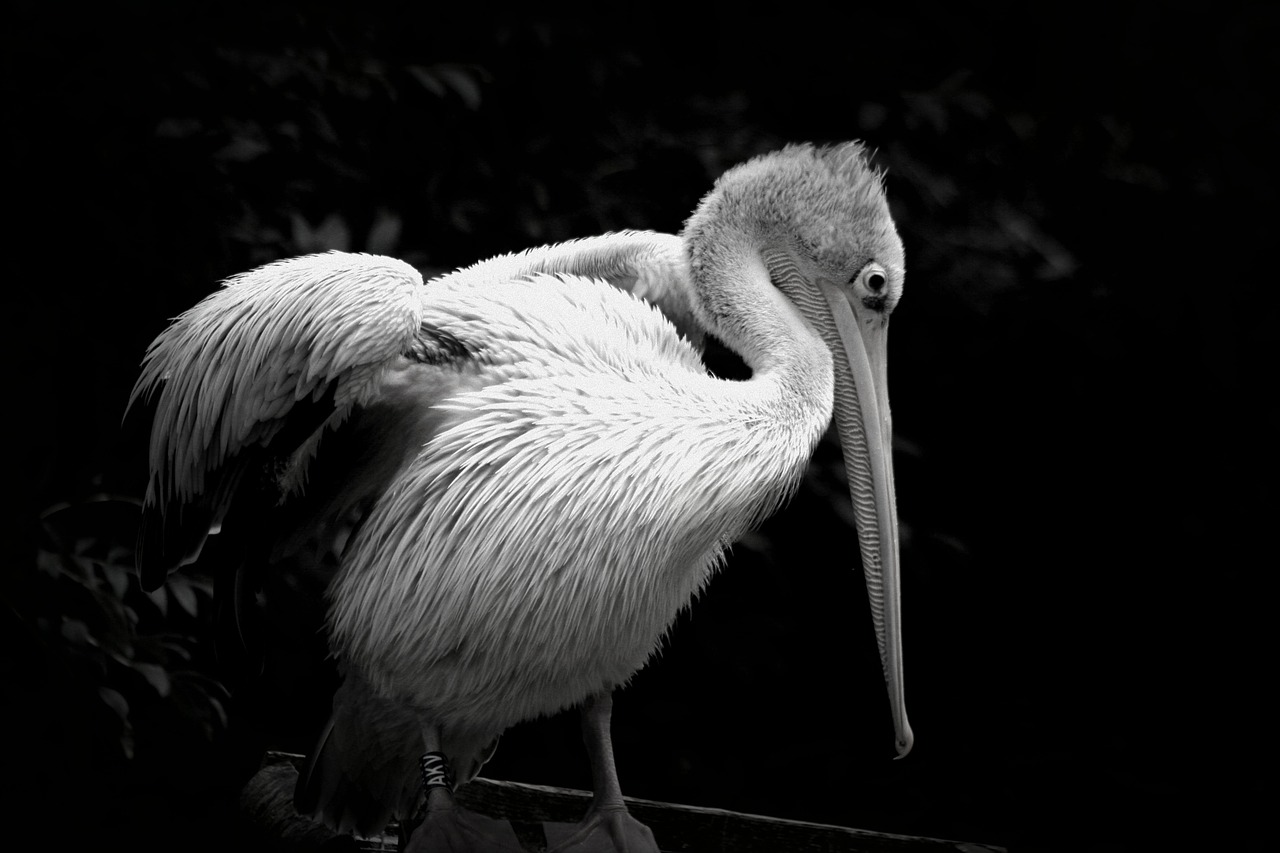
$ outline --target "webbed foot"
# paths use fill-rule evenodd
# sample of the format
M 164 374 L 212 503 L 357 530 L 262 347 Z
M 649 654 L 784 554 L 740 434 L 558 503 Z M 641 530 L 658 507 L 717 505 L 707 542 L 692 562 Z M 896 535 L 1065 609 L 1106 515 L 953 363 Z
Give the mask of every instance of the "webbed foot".
M 608 807 L 591 810 L 581 823 L 574 825 L 546 824 L 546 834 L 549 847 L 547 853 L 661 853 L 650 829 L 630 815 L 626 809 L 621 807 Z

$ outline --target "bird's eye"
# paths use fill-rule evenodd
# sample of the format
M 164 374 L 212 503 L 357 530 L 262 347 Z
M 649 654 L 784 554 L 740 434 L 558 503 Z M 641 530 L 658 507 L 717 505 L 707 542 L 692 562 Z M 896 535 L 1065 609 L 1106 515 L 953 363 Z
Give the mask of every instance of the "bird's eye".
M 888 284 L 887 273 L 883 266 L 875 262 L 871 262 L 858 271 L 851 279 L 850 284 L 856 286 L 860 284 L 873 294 L 881 293 Z
M 887 272 L 883 266 L 873 261 L 867 264 L 854 275 L 850 283 L 854 291 L 868 308 L 879 311 L 885 307 L 888 295 L 888 277 Z

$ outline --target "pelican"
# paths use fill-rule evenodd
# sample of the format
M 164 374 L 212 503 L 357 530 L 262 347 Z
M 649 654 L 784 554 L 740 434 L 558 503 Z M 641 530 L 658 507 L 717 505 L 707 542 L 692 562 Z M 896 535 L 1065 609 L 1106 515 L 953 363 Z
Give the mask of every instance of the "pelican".
M 903 698 L 897 535 L 886 368 L 886 326 L 904 286 L 904 251 L 887 205 L 883 179 L 860 142 L 828 146 L 794 144 L 730 168 L 701 201 L 678 236 L 628 230 L 501 256 L 425 281 L 416 268 L 393 258 L 333 252 L 284 259 L 238 275 L 170 324 L 148 348 L 130 400 L 154 407 L 138 571 L 147 589 L 196 559 L 212 532 L 255 542 L 237 576 L 240 607 L 274 565 L 304 566 L 325 581 L 327 642 L 341 674 L 327 726 L 298 781 L 296 806 L 340 831 L 378 832 L 394 817 L 425 815 L 405 843 L 409 851 L 520 850 L 511 827 L 457 807 L 453 791 L 476 776 L 504 731 L 519 722 L 579 707 L 595 795 L 583 820 L 554 850 L 657 851 L 652 833 L 626 812 L 609 737 L 612 692 L 645 665 L 680 612 L 722 564 L 726 548 L 788 501 L 833 416 L 841 441 L 899 757 L 913 746 Z M 741 355 L 751 377 L 734 382 L 710 374 L 700 356 L 707 335 Z

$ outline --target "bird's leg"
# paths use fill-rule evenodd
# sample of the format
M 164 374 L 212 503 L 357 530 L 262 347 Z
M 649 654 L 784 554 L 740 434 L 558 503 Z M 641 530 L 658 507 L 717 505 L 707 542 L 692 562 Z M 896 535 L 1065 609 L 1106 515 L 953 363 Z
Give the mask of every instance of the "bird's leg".
M 509 823 L 472 812 L 459 806 L 453 794 L 453 773 L 442 747 L 439 727 L 430 723 L 423 723 L 425 751 L 420 760 L 425 796 L 425 814 L 420 824 L 412 830 L 407 844 L 403 845 L 404 853 L 523 853 L 523 849 Z
M 589 698 L 581 708 L 583 735 L 591 765 L 594 794 L 589 810 L 583 820 L 563 839 L 548 838 L 550 845 L 548 853 L 661 853 L 650 829 L 630 815 L 626 807 L 617 775 L 610 730 L 612 706 L 611 691 L 604 691 Z

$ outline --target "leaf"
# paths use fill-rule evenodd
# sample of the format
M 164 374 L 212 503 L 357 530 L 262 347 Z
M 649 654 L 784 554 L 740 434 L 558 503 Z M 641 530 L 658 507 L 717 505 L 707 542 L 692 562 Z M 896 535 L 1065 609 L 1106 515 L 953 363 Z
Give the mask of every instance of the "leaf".
M 167 616 L 168 608 L 168 595 L 166 586 L 161 586 L 146 595 L 159 610 L 162 616 Z
M 109 687 L 103 686 L 98 689 L 99 695 L 104 704 L 114 712 L 120 719 L 123 723 L 128 724 L 129 716 L 129 703 L 123 695 L 114 689 Z
M 131 572 L 135 562 L 136 550 L 133 545 L 112 545 L 108 549 L 103 562 L 116 568 L 124 570 L 126 574 Z
M 188 645 L 194 642 L 191 638 L 183 638 L 169 639 L 161 638 L 158 642 L 158 646 L 162 650 L 164 658 L 170 662 L 177 661 L 188 662 L 192 660 L 192 653 Z M 174 672 L 175 676 L 179 674 Z
M 118 741 L 122 752 L 128 760 L 134 758 L 134 742 L 133 731 L 129 716 L 130 710 L 129 703 L 122 694 L 111 688 L 103 686 L 98 689 L 99 696 L 105 705 L 113 711 L 120 720 L 122 728 Z
M 80 620 L 64 617 L 61 627 L 61 634 L 64 639 L 75 645 L 97 645 L 86 623 Z
M 171 680 L 165 669 L 157 664 L 135 662 L 131 664 L 133 670 L 143 676 L 162 698 L 167 697 L 171 689 Z
M 431 69 L 416 65 L 411 65 L 407 69 L 410 75 L 425 89 L 432 94 L 438 97 L 444 97 L 445 93 L 444 86 Z
M 437 73 L 444 83 L 460 97 L 467 109 L 475 112 L 480 107 L 482 98 L 480 86 L 474 75 L 466 69 L 460 66 L 448 65 L 441 65 L 436 68 Z
M 123 599 L 129 587 L 129 571 L 121 566 L 113 563 L 102 563 L 100 565 L 104 575 L 112 591 L 117 598 Z
M 57 578 L 62 572 L 59 555 L 49 550 L 41 549 L 37 555 L 36 565 L 39 572 L 51 578 Z
M 193 617 L 198 617 L 198 602 L 194 591 L 190 585 L 181 581 L 174 581 L 169 586 L 169 591 L 177 605 L 185 612 Z
M 263 130 L 255 124 L 249 123 L 244 123 L 234 129 L 232 138 L 227 144 L 214 154 L 215 159 L 231 162 L 244 163 L 254 160 L 271 150 L 271 146 L 266 140 Z
M 480 73 L 473 67 L 443 63 L 427 67 L 414 65 L 407 68 L 410 75 L 427 91 L 438 98 L 444 98 L 449 91 L 454 92 L 469 111 L 477 111 L 482 103 L 482 92 L 480 86 Z
M 320 252 L 330 250 L 347 251 L 350 244 L 350 231 L 340 215 L 335 213 L 328 215 L 319 226 L 314 228 L 298 213 L 293 213 L 292 218 L 292 239 L 298 250 L 303 253 Z
M 219 682 L 200 673 L 189 671 L 174 672 L 172 701 L 185 718 L 203 720 L 206 733 L 211 736 L 218 731 L 225 730 L 229 720 L 225 704 L 227 697 L 226 688 Z
M 375 254 L 392 254 L 396 249 L 400 240 L 402 229 L 402 220 L 397 214 L 384 208 L 379 208 L 366 240 L 366 248 L 368 252 Z
M 350 231 L 342 217 L 336 212 L 326 217 L 314 234 L 325 251 L 330 249 L 344 251 L 348 250 L 350 245 Z

